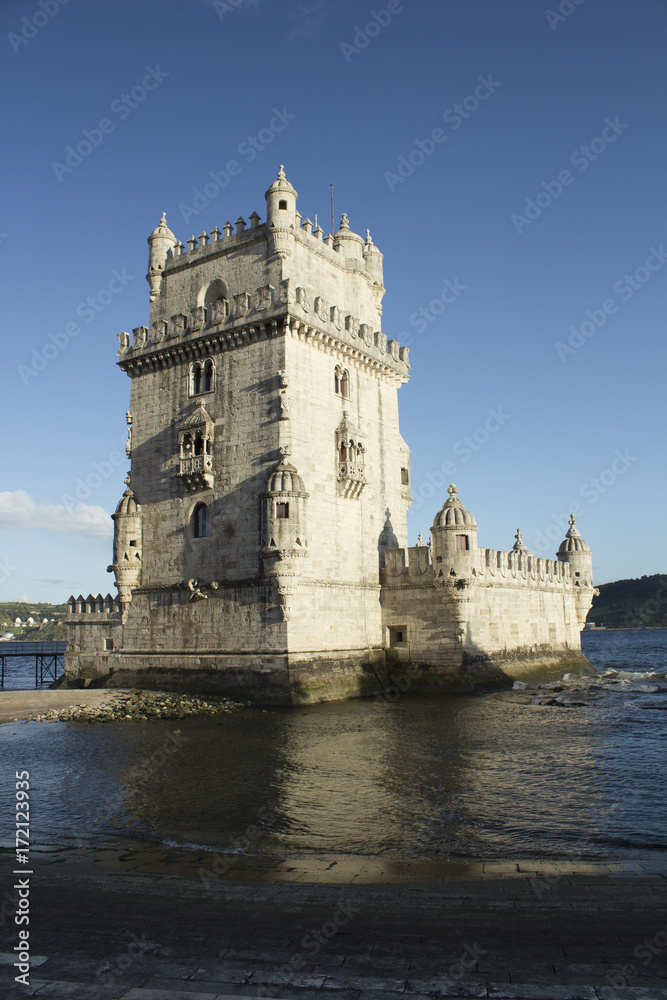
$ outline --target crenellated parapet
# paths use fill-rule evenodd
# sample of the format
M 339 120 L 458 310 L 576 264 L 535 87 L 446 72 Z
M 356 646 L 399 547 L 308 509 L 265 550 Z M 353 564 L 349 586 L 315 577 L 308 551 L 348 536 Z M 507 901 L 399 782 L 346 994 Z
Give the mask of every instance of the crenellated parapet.
M 90 594 L 85 599 L 81 594 L 77 597 L 71 596 L 67 600 L 68 610 L 68 621 L 77 620 L 80 616 L 86 616 L 86 622 L 93 616 L 99 621 L 119 620 L 121 609 L 121 603 L 118 597 L 108 594 L 104 596 L 100 594 L 96 596 Z

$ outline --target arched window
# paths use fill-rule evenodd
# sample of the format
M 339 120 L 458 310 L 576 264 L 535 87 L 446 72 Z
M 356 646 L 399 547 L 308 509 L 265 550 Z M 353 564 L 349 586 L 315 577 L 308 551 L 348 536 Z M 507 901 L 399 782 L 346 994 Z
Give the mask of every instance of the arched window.
M 339 448 L 339 462 L 347 462 L 347 449 L 346 445 L 343 441 Z
M 204 362 L 203 370 L 201 391 L 205 393 L 212 391 L 213 387 L 213 364 L 212 360 L 208 359 Z
M 202 432 L 198 432 L 195 436 L 194 448 L 194 452 L 195 456 L 203 454 L 204 448 L 204 440 Z
M 195 508 L 193 515 L 194 538 L 200 538 L 207 537 L 209 532 L 208 511 L 206 504 L 200 503 Z
M 191 434 L 187 433 L 183 436 L 181 449 L 182 451 L 182 457 L 187 457 L 191 456 L 192 452 L 192 439 Z
M 339 395 L 346 399 L 350 399 L 350 379 L 349 372 L 336 365 L 334 372 L 334 388 L 335 394 Z
M 202 362 L 197 361 L 192 364 L 189 371 L 189 395 L 193 396 L 211 392 L 215 389 L 215 367 L 212 359 L 207 359 Z

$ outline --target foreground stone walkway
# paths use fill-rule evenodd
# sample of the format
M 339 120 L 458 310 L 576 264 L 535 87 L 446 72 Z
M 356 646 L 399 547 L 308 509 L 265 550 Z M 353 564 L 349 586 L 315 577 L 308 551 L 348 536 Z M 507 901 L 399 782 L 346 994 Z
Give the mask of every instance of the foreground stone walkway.
M 437 881 L 375 884 L 353 883 L 330 867 L 329 884 L 301 881 L 311 870 L 295 861 L 291 873 L 278 865 L 269 881 L 254 880 L 250 865 L 230 872 L 236 881 L 215 880 L 206 886 L 201 879 L 174 874 L 168 858 L 125 855 L 125 861 L 100 853 L 73 852 L 33 858 L 31 936 L 34 963 L 29 987 L 12 986 L 14 971 L 5 963 L 1 996 L 62 1000 L 208 1000 L 227 996 L 300 1000 L 396 1000 L 407 997 L 491 997 L 518 1000 L 656 1000 L 667 997 L 667 880 L 654 863 L 594 865 L 467 865 L 465 879 L 453 867 Z M 8 962 L 16 940 L 16 927 L 6 922 L 0 947 Z M 3 887 L 12 887 L 12 855 L 2 858 Z

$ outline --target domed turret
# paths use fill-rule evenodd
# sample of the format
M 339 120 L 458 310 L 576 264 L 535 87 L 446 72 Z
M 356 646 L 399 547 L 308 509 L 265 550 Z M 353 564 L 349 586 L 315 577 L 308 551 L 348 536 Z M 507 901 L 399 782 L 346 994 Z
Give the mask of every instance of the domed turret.
M 575 515 L 571 515 L 569 521 L 570 525 L 565 538 L 559 547 L 557 555 L 558 560 L 570 563 L 575 585 L 588 587 L 592 586 L 592 555 L 589 545 L 581 536 L 576 526 Z
M 573 514 L 568 521 L 570 526 L 563 541 L 559 547 L 558 555 L 574 552 L 581 552 L 590 553 L 590 548 L 588 544 L 582 537 L 576 526 L 576 521 Z
M 452 577 L 468 577 L 472 571 L 474 556 L 474 551 L 477 547 L 477 534 L 478 526 L 472 513 L 465 508 L 458 497 L 458 488 L 452 483 L 448 488 L 448 499 L 436 516 L 432 525 L 434 572 L 437 580 Z
M 113 563 L 107 570 L 114 572 L 121 603 L 130 603 L 132 590 L 140 584 L 142 552 L 142 517 L 141 508 L 130 486 L 128 477 L 126 490 L 118 504 L 115 513 L 111 516 L 114 522 Z
M 347 214 L 343 213 L 339 229 L 334 236 L 334 250 L 337 246 L 340 253 L 347 260 L 355 260 L 363 263 L 365 259 L 364 256 L 365 244 L 363 238 L 350 230 Z
M 521 553 L 527 556 L 531 554 L 524 542 L 523 537 L 521 532 L 518 528 L 515 537 L 515 541 L 513 546 L 512 551 L 516 553 Z
M 265 194 L 267 205 L 267 222 L 270 228 L 272 224 L 277 229 L 289 229 L 295 227 L 296 217 L 296 202 L 299 195 L 285 176 L 283 165 L 280 165 L 278 176 Z
M 283 460 L 277 466 L 269 478 L 267 486 L 267 493 L 285 493 L 306 494 L 304 483 L 296 468 Z
M 383 280 L 383 256 L 371 238 L 370 232 L 367 228 L 366 233 L 366 241 L 362 251 L 366 267 L 366 272 L 373 282 L 384 289 Z
M 308 497 L 303 480 L 294 466 L 284 456 L 268 476 L 266 492 L 261 497 L 262 515 L 262 555 L 282 559 L 293 555 L 305 555 L 307 547 L 306 524 L 306 506 Z
M 162 273 L 168 254 L 178 244 L 176 238 L 167 225 L 164 211 L 160 222 L 148 239 L 149 249 L 149 269 L 146 278 L 150 286 L 150 300 L 152 303 L 159 293 Z

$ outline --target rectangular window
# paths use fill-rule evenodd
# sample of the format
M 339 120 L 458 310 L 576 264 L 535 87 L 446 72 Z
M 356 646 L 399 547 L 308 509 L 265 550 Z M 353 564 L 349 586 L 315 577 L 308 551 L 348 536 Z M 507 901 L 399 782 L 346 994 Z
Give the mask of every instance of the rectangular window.
M 276 518 L 281 519 L 289 519 L 289 502 L 278 502 L 276 505 Z
M 135 539 L 131 539 L 129 542 L 129 546 L 132 547 L 136 547 L 136 543 L 137 544 Z
M 104 641 L 104 647 L 105 651 L 113 651 L 114 646 L 113 645 L 113 639 L 107 637 Z
M 466 535 L 456 535 L 456 551 L 464 551 L 469 549 L 469 537 Z
M 392 647 L 399 645 L 405 645 L 407 642 L 407 627 L 405 626 L 388 627 L 389 637 L 389 645 Z

